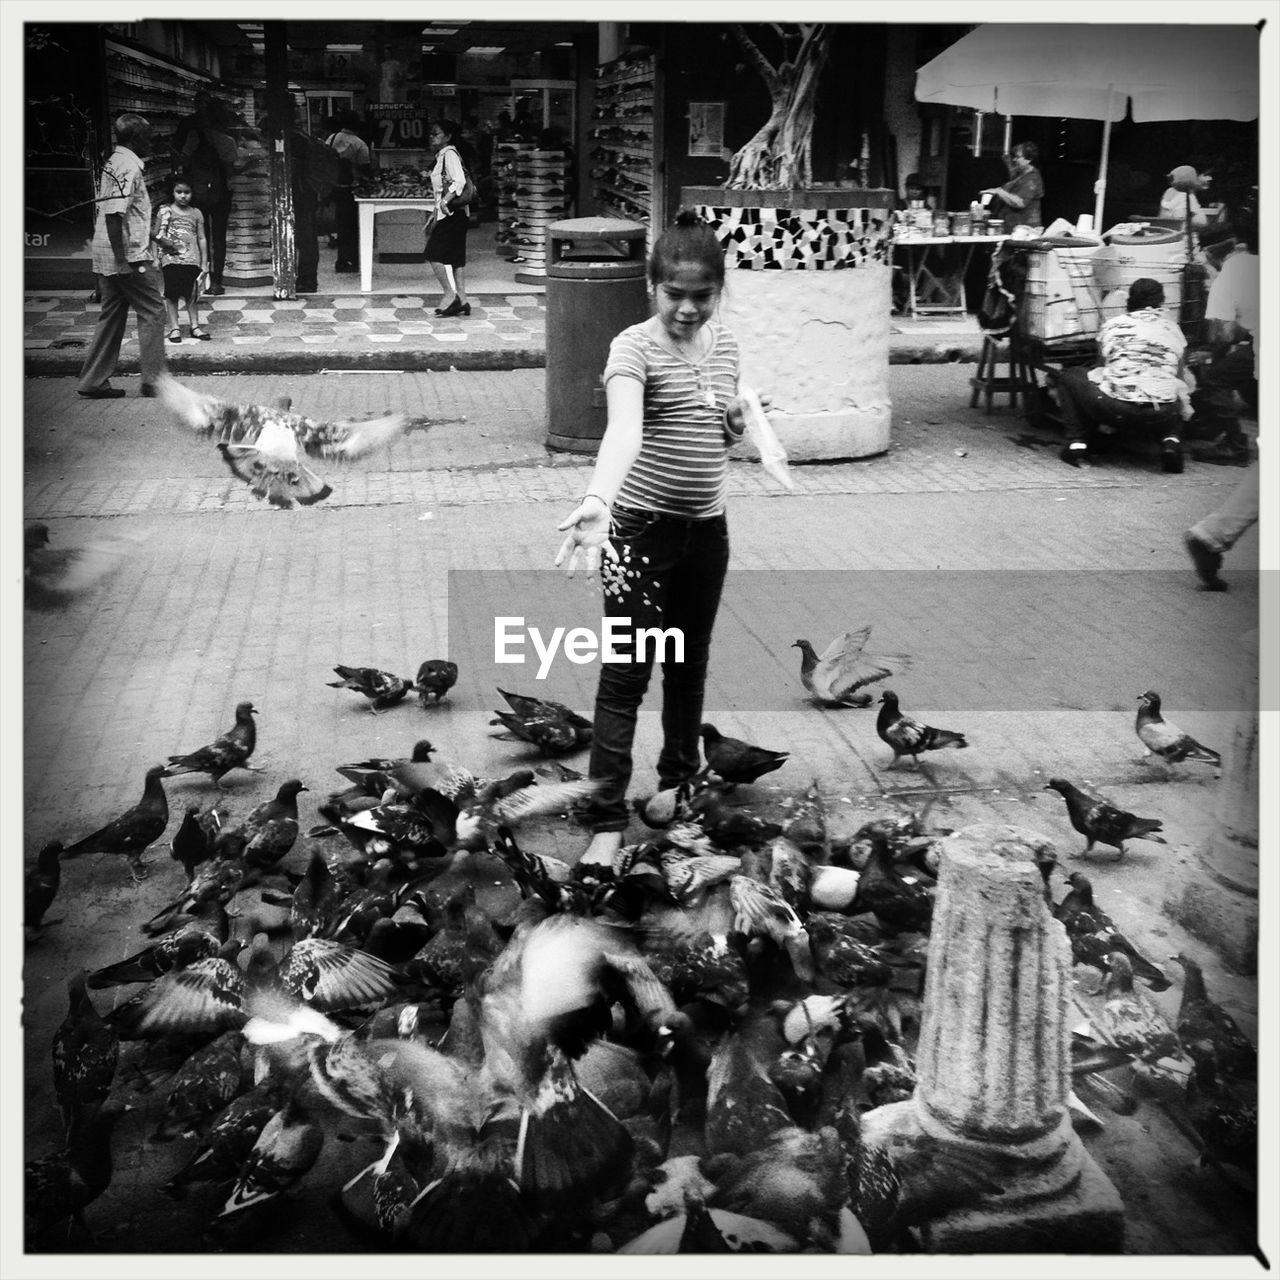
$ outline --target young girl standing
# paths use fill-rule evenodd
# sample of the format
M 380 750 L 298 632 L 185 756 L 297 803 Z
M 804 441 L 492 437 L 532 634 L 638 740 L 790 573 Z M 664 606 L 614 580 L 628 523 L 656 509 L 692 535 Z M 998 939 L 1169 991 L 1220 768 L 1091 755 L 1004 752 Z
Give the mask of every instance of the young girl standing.
M 607 425 L 587 493 L 557 529 L 569 531 L 554 562 L 573 572 L 582 556 L 588 574 L 601 567 L 606 616 L 630 618 L 630 628 L 680 629 L 684 639 L 683 661 L 663 659 L 662 748 L 657 767 L 660 787 L 672 787 L 698 772 L 699 736 L 710 641 L 730 552 L 725 511 L 729 446 L 741 438 L 746 422 L 738 391 L 739 355 L 735 338 L 715 317 L 725 278 L 723 254 L 710 228 L 691 211 L 682 211 L 655 244 L 647 268 L 656 315 L 621 332 L 612 343 L 603 376 L 607 408 Z M 632 771 L 631 751 L 639 708 L 650 679 L 653 659 L 651 645 L 643 660 L 602 664 L 595 707 L 589 775 L 604 784 L 583 815 L 594 834 L 583 859 L 608 862 L 620 847 L 628 819 L 626 794 Z
M 163 274 L 165 303 L 169 324 L 168 341 L 173 344 L 182 341 L 177 311 L 179 302 L 185 303 L 192 339 L 209 340 L 211 335 L 200 326 L 198 304 L 202 284 L 207 275 L 209 261 L 204 216 L 192 203 L 193 189 L 188 179 L 179 178 L 173 182 L 171 202 L 161 207 L 157 215 L 156 241 L 160 248 L 160 262 Z

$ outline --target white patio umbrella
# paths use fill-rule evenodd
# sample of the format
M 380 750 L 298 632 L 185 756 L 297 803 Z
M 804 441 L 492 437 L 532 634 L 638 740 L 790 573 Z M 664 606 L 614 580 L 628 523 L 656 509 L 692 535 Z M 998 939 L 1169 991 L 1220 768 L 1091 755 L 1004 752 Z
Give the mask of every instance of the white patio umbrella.
M 917 71 L 916 100 L 1011 115 L 1092 119 L 1105 121 L 1099 179 L 1095 187 L 1095 226 L 1101 229 L 1112 122 L 1124 119 L 1131 104 L 1134 122 L 1199 119 L 1251 120 L 1258 116 L 1259 36 L 1253 25 L 1176 25 L 1100 24 L 986 24 L 976 28 Z

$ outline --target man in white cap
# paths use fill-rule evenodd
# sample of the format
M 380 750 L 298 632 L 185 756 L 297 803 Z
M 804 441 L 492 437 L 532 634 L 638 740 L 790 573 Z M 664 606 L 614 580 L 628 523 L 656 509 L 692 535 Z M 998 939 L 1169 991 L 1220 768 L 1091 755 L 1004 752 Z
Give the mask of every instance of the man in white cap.
M 1211 180 L 1210 176 L 1198 174 L 1195 168 L 1189 165 L 1180 165 L 1171 170 L 1167 175 L 1170 185 L 1163 194 L 1160 205 L 1160 217 L 1184 221 L 1190 211 L 1192 229 L 1202 229 L 1208 225 L 1209 219 L 1198 200 L 1196 192 L 1206 190 Z

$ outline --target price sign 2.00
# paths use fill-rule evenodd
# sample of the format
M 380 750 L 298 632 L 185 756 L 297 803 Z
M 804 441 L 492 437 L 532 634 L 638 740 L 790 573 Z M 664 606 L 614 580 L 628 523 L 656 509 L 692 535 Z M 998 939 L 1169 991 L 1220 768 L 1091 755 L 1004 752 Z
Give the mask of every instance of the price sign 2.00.
M 422 149 L 426 144 L 425 140 L 427 136 L 426 118 L 415 104 L 371 104 L 367 111 L 376 131 L 376 146 L 380 149 L 394 149 L 399 148 Z

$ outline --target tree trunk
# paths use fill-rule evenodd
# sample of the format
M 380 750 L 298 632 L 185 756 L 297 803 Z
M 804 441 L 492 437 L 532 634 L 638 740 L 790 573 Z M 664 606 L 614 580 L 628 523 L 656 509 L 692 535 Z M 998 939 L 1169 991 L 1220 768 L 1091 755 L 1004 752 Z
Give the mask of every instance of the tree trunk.
M 765 82 L 773 102 L 770 118 L 734 156 L 726 186 L 731 189 L 784 189 L 811 185 L 811 142 L 816 91 L 828 50 L 828 34 L 825 25 L 804 25 L 799 28 L 802 40 L 794 61 L 782 61 L 774 67 L 740 26 L 734 30 Z

